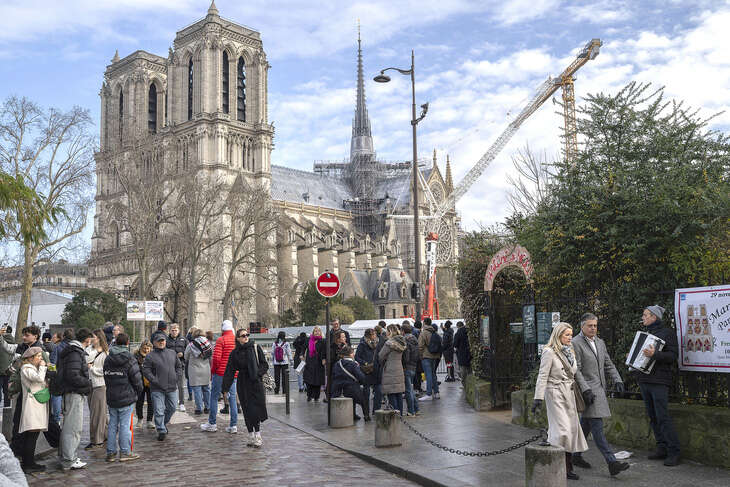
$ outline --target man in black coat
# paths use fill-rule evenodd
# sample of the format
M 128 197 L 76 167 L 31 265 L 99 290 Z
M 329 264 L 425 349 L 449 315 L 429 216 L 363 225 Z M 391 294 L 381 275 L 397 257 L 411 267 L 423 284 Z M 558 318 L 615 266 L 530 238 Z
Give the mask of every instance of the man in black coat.
M 298 337 L 294 340 L 293 344 L 294 350 L 294 360 L 293 367 L 296 369 L 302 361 L 306 360 L 306 356 L 308 344 L 308 340 L 307 336 L 305 332 L 301 332 Z M 305 388 L 303 378 L 303 373 L 297 373 L 298 385 L 299 392 L 304 392 Z
M 446 363 L 447 375 L 446 382 L 454 382 L 455 378 L 453 361 L 454 357 L 454 332 L 452 328 L 452 322 L 447 320 L 443 325 L 443 336 L 442 340 L 443 350 L 443 355 Z
M 106 460 L 110 463 L 117 460 L 117 434 L 122 462 L 139 458 L 138 454 L 131 452 L 132 440 L 130 427 L 133 411 L 138 397 L 143 390 L 142 376 L 137 361 L 128 350 L 129 338 L 125 333 L 119 333 L 103 365 L 104 376 L 106 387 L 106 396 L 109 413 L 108 435 Z
M 81 461 L 76 453 L 80 442 L 83 425 L 83 413 L 84 399 L 91 391 L 91 382 L 89 376 L 89 368 L 85 349 L 91 344 L 92 334 L 87 328 L 81 328 L 75 331 L 75 339 L 69 341 L 67 346 L 58 354 L 58 370 L 59 380 L 63 394 L 63 420 L 59 448 L 59 460 L 64 471 L 68 470 L 84 468 L 87 464 Z
M 462 382 L 465 382 L 466 378 L 470 372 L 471 353 L 470 353 L 468 336 L 466 327 L 462 321 L 458 321 L 457 324 L 457 330 L 454 337 L 453 345 L 460 370 L 460 375 Z
M 170 326 L 170 332 L 166 342 L 166 347 L 176 353 L 177 358 L 180 363 L 183 370 L 183 374 L 181 375 L 177 386 L 178 392 L 178 407 L 181 412 L 185 412 L 184 400 L 184 353 L 188 342 L 180 333 L 179 324 L 173 322 Z
M 647 374 L 636 372 L 635 376 L 640 388 L 647 412 L 657 445 L 657 450 L 647 458 L 657 460 L 664 459 L 664 466 L 678 466 L 680 455 L 680 447 L 678 437 L 668 411 L 668 401 L 669 389 L 673 381 L 673 367 L 678 358 L 678 343 L 675 331 L 663 325 L 662 319 L 665 309 L 657 305 L 652 305 L 644 309 L 642 316 L 642 322 L 647 332 L 665 341 L 665 345 L 661 351 L 655 350 L 653 346 L 644 351 L 644 355 L 654 359 L 655 363 L 651 373 Z
M 368 398 L 364 396 L 361 384 L 366 384 L 366 377 L 360 369 L 360 367 L 353 357 L 355 353 L 350 346 L 346 345 L 340 349 L 339 355 L 340 359 L 333 365 L 332 380 L 332 397 L 337 397 L 341 396 L 353 398 L 353 416 L 356 421 L 361 418 L 355 413 L 355 405 L 359 404 L 361 408 L 365 421 L 370 421 Z

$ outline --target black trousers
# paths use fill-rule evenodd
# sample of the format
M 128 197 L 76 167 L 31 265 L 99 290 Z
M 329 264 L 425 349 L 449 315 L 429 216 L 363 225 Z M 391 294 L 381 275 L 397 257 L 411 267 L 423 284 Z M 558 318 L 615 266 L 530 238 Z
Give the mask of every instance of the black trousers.
M 283 372 L 284 370 L 288 369 L 288 364 L 275 365 L 275 363 L 274 368 L 275 389 L 274 393 L 279 394 L 281 381 L 284 375 Z M 283 391 L 283 387 L 280 389 Z
M 680 455 L 680 446 L 678 437 L 668 410 L 668 400 L 669 386 L 660 384 L 640 383 L 639 385 L 653 432 L 655 437 L 658 449 L 666 451 L 669 456 Z
M 36 443 L 39 436 L 39 431 L 27 431 L 21 434 L 20 433 L 21 451 L 21 459 L 22 465 L 26 466 L 33 465 L 35 462 L 34 458 L 35 456 Z
M 310 399 L 318 400 L 320 396 L 321 389 L 321 385 L 313 385 L 307 384 L 307 397 L 312 398 Z
M 368 417 L 369 415 L 369 404 L 368 397 L 366 397 L 361 386 L 357 384 L 349 384 L 344 386 L 338 385 L 333 386 L 331 397 L 339 397 L 340 395 L 354 399 L 353 400 L 353 416 L 356 416 L 355 408 L 358 403 L 360 405 L 363 416 Z
M 2 390 L 3 399 L 4 403 L 4 407 L 8 407 L 11 403 L 10 398 L 8 391 L 9 375 L 0 375 L 0 386 Z
M 416 371 L 413 382 L 413 386 L 414 390 L 416 390 L 421 391 L 422 389 L 421 375 L 423 371 L 421 360 L 418 360 L 416 367 Z
M 138 419 L 142 421 L 143 415 L 144 401 L 147 400 L 147 421 L 149 422 L 153 421 L 153 406 L 151 396 L 151 392 L 149 387 L 144 387 L 143 391 L 140 394 L 136 403 L 136 414 Z

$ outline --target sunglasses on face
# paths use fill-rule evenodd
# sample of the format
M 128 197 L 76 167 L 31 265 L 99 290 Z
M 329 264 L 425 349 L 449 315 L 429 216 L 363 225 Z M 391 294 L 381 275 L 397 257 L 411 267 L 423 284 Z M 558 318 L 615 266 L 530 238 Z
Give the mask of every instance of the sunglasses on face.
M 238 338 L 245 338 L 249 337 L 249 334 L 247 333 L 242 333 L 244 334 L 240 334 L 239 333 Z

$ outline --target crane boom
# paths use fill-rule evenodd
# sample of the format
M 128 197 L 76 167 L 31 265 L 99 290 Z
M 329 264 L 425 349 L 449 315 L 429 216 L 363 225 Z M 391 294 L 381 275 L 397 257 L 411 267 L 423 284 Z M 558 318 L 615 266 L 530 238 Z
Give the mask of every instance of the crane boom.
M 468 172 L 456 186 L 449 196 L 442 202 L 429 220 L 433 222 L 440 220 L 471 187 L 475 181 L 479 178 L 486 168 L 497 156 L 524 122 L 528 118 L 569 79 L 572 88 L 572 76 L 578 69 L 598 55 L 601 44 L 600 39 L 591 39 L 572 63 L 556 78 L 550 77 L 541 84 L 529 102 L 493 143 L 486 152 Z M 574 104 L 573 106 L 573 128 L 575 125 Z M 565 134 L 575 136 L 575 132 Z

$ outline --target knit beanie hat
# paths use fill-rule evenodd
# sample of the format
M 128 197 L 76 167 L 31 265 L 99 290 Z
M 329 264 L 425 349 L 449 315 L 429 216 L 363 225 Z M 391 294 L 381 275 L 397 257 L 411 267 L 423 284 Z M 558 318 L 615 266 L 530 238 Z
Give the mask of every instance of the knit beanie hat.
M 658 305 L 652 305 L 645 308 L 648 310 L 653 314 L 659 319 L 662 319 L 665 308 L 662 307 Z
M 231 321 L 229 320 L 224 320 L 222 324 L 221 330 L 224 331 L 228 331 L 228 330 L 232 331 L 233 330 L 233 326 Z

